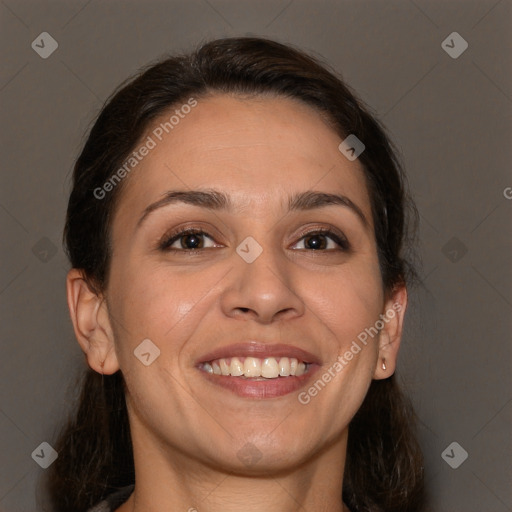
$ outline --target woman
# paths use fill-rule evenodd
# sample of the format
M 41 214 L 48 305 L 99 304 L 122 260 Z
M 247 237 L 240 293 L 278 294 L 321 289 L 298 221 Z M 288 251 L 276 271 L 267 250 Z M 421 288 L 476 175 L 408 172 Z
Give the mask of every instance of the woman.
M 382 127 L 342 81 L 322 63 L 289 46 L 259 38 L 226 38 L 205 44 L 194 53 L 162 60 L 122 86 L 104 106 L 76 163 L 65 229 L 65 243 L 72 267 L 67 278 L 68 303 L 76 336 L 89 366 L 77 410 L 55 444 L 59 457 L 51 467 L 49 486 L 56 511 L 115 510 L 119 512 L 188 511 L 419 511 L 423 501 L 422 456 L 413 432 L 413 412 L 397 386 L 394 375 L 407 303 L 407 286 L 416 273 L 403 256 L 407 232 L 407 211 L 415 213 L 396 154 Z

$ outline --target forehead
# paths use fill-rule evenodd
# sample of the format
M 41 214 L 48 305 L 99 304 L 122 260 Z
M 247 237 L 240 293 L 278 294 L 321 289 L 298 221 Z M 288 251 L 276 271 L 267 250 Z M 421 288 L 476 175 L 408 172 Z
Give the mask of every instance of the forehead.
M 118 210 L 125 219 L 143 211 L 148 204 L 157 200 L 169 190 L 185 190 L 201 188 L 223 189 L 241 209 L 285 207 L 287 196 L 307 190 L 343 193 L 359 206 L 371 223 L 371 212 L 362 167 L 358 160 L 348 161 L 337 148 L 342 139 L 314 109 L 297 100 L 280 97 L 262 97 L 246 98 L 224 95 L 217 95 L 197 100 L 197 105 L 169 121 L 180 105 L 173 107 L 153 122 L 137 147 L 150 138 L 155 145 L 141 160 L 127 178 Z

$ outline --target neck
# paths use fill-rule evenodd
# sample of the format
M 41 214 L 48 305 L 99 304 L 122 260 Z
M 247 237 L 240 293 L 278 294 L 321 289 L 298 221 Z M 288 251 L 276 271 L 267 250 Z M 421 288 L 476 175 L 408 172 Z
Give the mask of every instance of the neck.
M 134 442 L 134 455 L 136 483 L 133 495 L 115 512 L 173 512 L 178 510 L 192 512 L 262 512 L 295 512 L 299 510 L 314 510 L 318 512 L 350 512 L 343 503 L 341 495 L 347 438 L 346 432 L 341 438 L 315 457 L 291 469 L 277 471 L 272 468 L 265 468 L 257 474 L 211 466 L 190 456 L 146 439 L 141 443 Z

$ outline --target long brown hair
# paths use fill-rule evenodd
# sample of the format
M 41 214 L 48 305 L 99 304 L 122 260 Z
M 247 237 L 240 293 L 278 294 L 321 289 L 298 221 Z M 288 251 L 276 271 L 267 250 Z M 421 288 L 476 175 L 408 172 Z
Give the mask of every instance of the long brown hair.
M 167 57 L 147 67 L 118 87 L 107 101 L 94 123 L 75 165 L 64 233 L 64 245 L 72 267 L 81 269 L 92 289 L 99 293 L 106 289 L 111 261 L 110 233 L 112 216 L 123 187 L 122 181 L 100 200 L 94 193 L 122 166 L 154 119 L 191 97 L 198 99 L 217 92 L 250 95 L 270 94 L 297 99 L 315 108 L 342 138 L 354 133 L 367 146 L 360 157 L 370 197 L 383 289 L 389 294 L 396 285 L 408 285 L 418 279 L 408 254 L 416 231 L 417 211 L 407 191 L 405 175 L 396 150 L 382 126 L 370 110 L 329 66 L 293 47 L 263 38 L 244 37 L 219 39 L 204 44 L 190 54 Z M 104 376 L 88 368 L 84 371 L 79 400 L 54 444 L 59 456 L 48 471 L 47 485 L 55 512 L 83 512 L 112 492 L 134 482 L 134 465 L 122 372 Z M 423 502 L 423 472 L 421 451 L 415 435 L 413 409 L 397 385 L 395 375 L 383 380 L 373 381 L 362 405 L 350 424 L 343 490 L 343 499 L 353 512 L 419 512 Z

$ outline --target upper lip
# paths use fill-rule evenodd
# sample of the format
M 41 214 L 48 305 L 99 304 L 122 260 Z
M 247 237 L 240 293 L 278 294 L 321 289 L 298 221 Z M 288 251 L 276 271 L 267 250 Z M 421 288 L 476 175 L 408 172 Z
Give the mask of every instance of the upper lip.
M 256 357 L 260 358 L 267 357 L 292 357 L 307 363 L 321 364 L 319 358 L 307 351 L 296 346 L 285 344 L 264 343 L 256 340 L 248 340 L 248 341 L 231 344 L 212 351 L 199 358 L 198 364 L 218 359 L 236 357 Z

